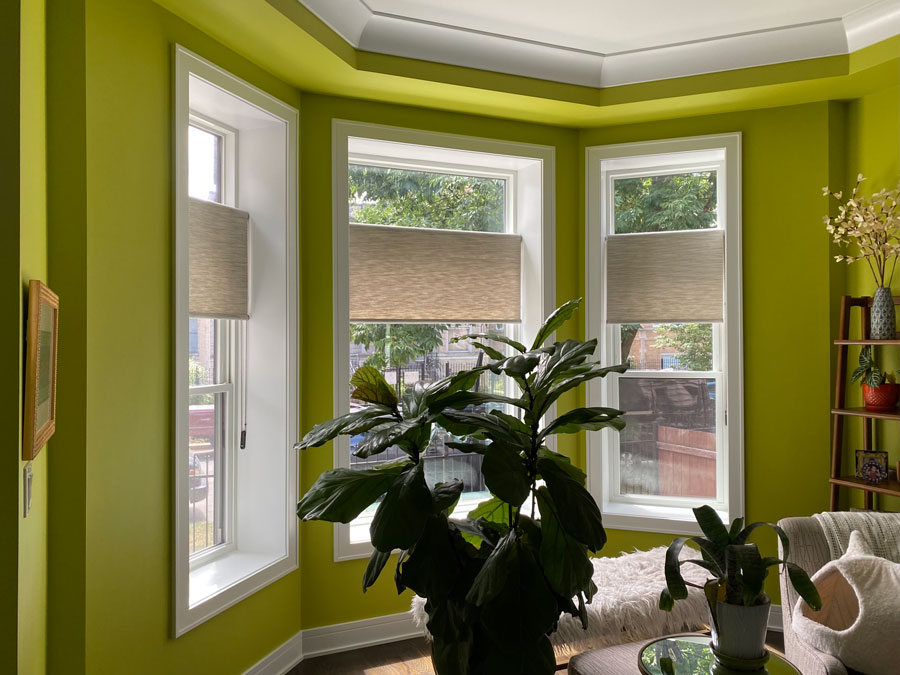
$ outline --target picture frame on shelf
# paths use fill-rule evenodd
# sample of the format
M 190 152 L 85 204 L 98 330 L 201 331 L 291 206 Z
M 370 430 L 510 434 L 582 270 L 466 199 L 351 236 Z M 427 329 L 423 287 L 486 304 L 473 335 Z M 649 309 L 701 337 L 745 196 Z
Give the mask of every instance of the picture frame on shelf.
M 856 450 L 856 476 L 867 481 L 868 483 L 877 484 L 886 481 L 888 477 L 888 453 L 884 451 L 870 450 Z
M 56 415 L 57 360 L 59 297 L 40 280 L 30 280 L 27 305 L 25 391 L 22 458 L 26 461 L 33 460 L 55 432 Z

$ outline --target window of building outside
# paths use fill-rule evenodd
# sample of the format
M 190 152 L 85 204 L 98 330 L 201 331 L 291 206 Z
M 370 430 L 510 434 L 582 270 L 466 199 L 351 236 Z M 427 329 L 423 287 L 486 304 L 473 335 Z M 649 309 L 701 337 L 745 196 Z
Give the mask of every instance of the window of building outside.
M 739 136 L 730 136 L 589 148 L 588 288 L 589 331 L 600 340 L 602 354 L 609 363 L 627 362 L 631 368 L 624 375 L 593 384 L 588 393 L 589 405 L 610 405 L 626 411 L 626 428 L 619 433 L 591 433 L 588 443 L 589 473 L 608 526 L 655 531 L 693 532 L 690 509 L 701 504 L 712 504 L 727 520 L 742 514 L 742 464 L 740 318 Z
M 297 568 L 297 457 L 291 446 L 298 436 L 297 287 L 297 111 L 179 46 L 175 52 L 175 193 L 174 446 L 173 515 L 175 532 L 173 601 L 175 638 Z
M 347 142 L 344 212 L 336 214 L 336 226 L 350 230 L 349 271 L 345 266 L 340 276 L 350 279 L 350 306 L 334 329 L 345 335 L 347 371 L 336 368 L 336 409 L 354 410 L 364 404 L 350 397 L 349 377 L 361 366 L 375 366 L 400 395 L 418 383 L 426 384 L 484 363 L 485 355 L 464 341 L 455 343 L 453 339 L 469 333 L 494 333 L 521 339 L 523 335 L 533 336 L 544 312 L 551 311 L 544 299 L 549 265 L 545 265 L 542 224 L 545 220 L 542 186 L 552 162 L 552 152 L 534 157 L 501 156 L 437 146 L 397 143 L 409 134 L 440 143 L 453 143 L 452 137 L 399 130 L 381 130 L 394 140 L 336 136 L 335 143 Z M 477 278 L 482 262 L 473 258 L 469 269 L 453 267 L 451 250 L 461 238 L 435 239 L 418 247 L 402 244 L 378 263 L 389 271 L 387 283 L 396 286 L 397 303 L 402 305 L 403 285 L 422 283 L 416 275 L 425 274 L 438 280 L 428 300 L 430 321 L 380 321 L 368 309 L 355 309 L 356 298 L 375 290 L 358 286 L 352 270 L 355 258 L 384 255 L 359 245 L 353 231 L 371 226 L 420 231 L 425 238 L 434 232 L 518 234 L 514 247 L 522 294 L 515 297 L 517 321 L 503 321 L 493 317 L 449 316 L 451 306 L 467 305 L 467 299 L 458 297 L 459 275 L 468 273 Z M 489 496 L 479 468 L 483 456 L 454 450 L 447 444 L 457 439 L 436 425 L 430 446 L 424 457 L 426 480 L 430 485 L 456 478 L 462 480 L 465 488 L 453 515 L 461 517 Z M 377 507 L 375 503 L 347 526 L 336 526 L 336 558 L 340 559 L 369 555 L 369 527 Z M 336 465 L 362 469 L 399 457 L 403 451 L 395 447 L 373 458 L 358 458 L 353 452 L 366 436 L 362 433 L 336 445 Z M 485 371 L 475 386 L 503 395 L 512 390 L 506 377 Z M 529 247 L 534 263 L 528 266 L 522 251 Z M 524 300 L 526 288 L 534 293 L 530 308 Z M 481 288 L 479 293 L 491 293 L 490 288 Z M 397 307 L 399 313 L 411 308 Z

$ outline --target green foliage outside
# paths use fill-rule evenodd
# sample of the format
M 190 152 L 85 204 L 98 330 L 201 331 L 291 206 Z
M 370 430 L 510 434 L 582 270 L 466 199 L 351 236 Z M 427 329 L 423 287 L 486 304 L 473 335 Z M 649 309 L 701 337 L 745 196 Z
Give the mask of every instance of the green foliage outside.
M 206 382 L 207 369 L 192 357 L 189 362 L 189 386 L 196 386 Z M 191 394 L 190 401 L 190 405 L 197 405 L 210 404 L 214 403 L 214 394 L 207 393 L 205 394 Z
M 637 233 L 705 229 L 715 227 L 717 218 L 716 209 L 716 173 L 711 171 L 693 173 L 619 179 L 615 181 L 615 233 Z
M 683 324 L 659 324 L 656 329 L 657 335 L 656 346 L 660 348 L 669 347 L 675 348 L 678 355 L 679 369 L 693 371 L 707 371 L 712 370 L 712 323 L 685 323 Z
M 405 391 L 403 380 L 403 369 L 418 357 L 427 355 L 443 344 L 442 332 L 446 330 L 446 326 L 437 324 L 382 324 L 354 323 L 349 326 L 351 341 L 368 349 L 374 346 L 375 351 L 365 359 L 364 365 L 371 366 L 382 372 L 389 368 L 396 368 L 398 389 L 401 393 Z
M 361 223 L 426 228 L 490 232 L 503 232 L 505 228 L 505 180 L 397 169 L 350 164 L 349 169 L 349 199 L 352 221 Z M 404 266 L 415 265 L 417 261 L 397 261 Z

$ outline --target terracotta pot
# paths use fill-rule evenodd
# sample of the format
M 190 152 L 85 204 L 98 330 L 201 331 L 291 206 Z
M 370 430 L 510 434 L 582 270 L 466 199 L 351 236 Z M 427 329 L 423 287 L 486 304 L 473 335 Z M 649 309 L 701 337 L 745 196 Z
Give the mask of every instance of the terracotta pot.
M 877 412 L 892 412 L 896 410 L 898 401 L 900 398 L 900 384 L 892 383 L 885 383 L 877 387 L 872 387 L 866 384 L 862 385 L 864 403 L 867 410 Z

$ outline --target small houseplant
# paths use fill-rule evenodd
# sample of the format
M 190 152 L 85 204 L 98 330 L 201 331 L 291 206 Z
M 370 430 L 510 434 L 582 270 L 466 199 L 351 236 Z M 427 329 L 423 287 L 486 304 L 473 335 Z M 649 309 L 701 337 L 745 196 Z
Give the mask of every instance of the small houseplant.
M 399 594 L 408 588 L 426 600 L 427 627 L 432 637 L 432 659 L 438 675 L 553 674 L 556 660 L 547 635 L 555 630 L 561 611 L 587 622 L 586 604 L 596 591 L 588 552 L 598 552 L 607 540 L 599 509 L 585 486 L 585 473 L 545 445 L 550 436 L 625 426 L 621 410 L 592 407 L 573 409 L 548 422 L 543 419 L 560 396 L 588 381 L 626 370 L 625 366 L 602 367 L 591 360 L 597 340 L 545 343 L 581 304 L 577 299 L 558 308 L 541 327 L 530 349 L 505 335 L 483 334 L 462 336 L 493 361 L 427 385 L 417 384 L 401 400 L 377 369 L 363 365 L 352 375 L 353 397 L 368 404 L 362 409 L 315 426 L 295 447 L 304 449 L 322 445 L 339 435 L 367 434 L 355 454 L 369 458 L 397 445 L 407 456 L 363 471 L 340 468 L 323 473 L 297 505 L 300 519 L 348 523 L 381 498 L 369 531 L 374 550 L 362 580 L 363 592 L 376 581 L 394 551 L 400 551 L 393 577 Z M 448 518 L 464 487 L 459 479 L 427 486 L 422 463 L 436 424 L 461 439 L 451 447 L 484 455 L 481 470 L 492 498 L 479 505 L 463 521 Z M 472 390 L 484 370 L 507 375 L 520 389 L 515 398 Z M 522 512 L 526 500 L 532 508 L 533 518 Z M 505 407 L 479 413 L 476 408 Z M 513 353 L 509 357 L 499 350 L 505 346 Z
M 896 338 L 895 307 L 890 289 L 900 252 L 900 188 L 889 191 L 884 189 L 870 196 L 859 196 L 859 186 L 865 179 L 860 173 L 849 199 L 841 204 L 842 192 L 833 192 L 827 187 L 823 188 L 823 194 L 835 198 L 839 203 L 837 216 L 825 218 L 826 228 L 837 246 L 849 249 L 848 253 L 835 256 L 837 262 L 845 261 L 849 264 L 865 261 L 873 275 L 877 286 L 871 308 L 870 338 L 878 340 Z
M 743 671 L 758 664 L 760 671 L 768 657 L 765 647 L 765 636 L 771 602 L 763 590 L 765 580 L 771 567 L 783 565 L 787 570 L 791 583 L 803 599 L 814 609 L 821 609 L 821 600 L 815 586 L 802 568 L 788 561 L 789 541 L 783 530 L 776 525 L 760 522 L 744 526 L 744 518 L 736 518 L 728 529 L 712 507 L 704 506 L 692 510 L 704 536 L 676 538 L 670 545 L 666 555 L 665 572 L 667 586 L 661 593 L 659 604 L 661 609 L 670 611 L 677 600 L 688 598 L 687 582 L 683 579 L 680 569 L 682 564 L 696 564 L 707 570 L 712 576 L 703 587 L 710 613 L 713 651 L 718 663 L 727 668 L 737 666 Z M 757 529 L 764 526 L 774 529 L 781 541 L 784 559 L 761 556 L 756 545 L 747 543 L 749 536 Z M 696 544 L 702 555 L 701 559 L 679 560 L 680 552 L 687 541 Z
M 861 380 L 864 403 L 867 410 L 879 412 L 891 412 L 895 410 L 900 399 L 900 384 L 896 383 L 893 373 L 885 373 L 876 365 L 872 345 L 866 345 L 860 350 L 859 365 L 854 371 L 851 378 L 853 382 Z

